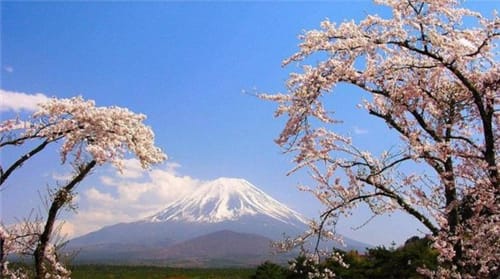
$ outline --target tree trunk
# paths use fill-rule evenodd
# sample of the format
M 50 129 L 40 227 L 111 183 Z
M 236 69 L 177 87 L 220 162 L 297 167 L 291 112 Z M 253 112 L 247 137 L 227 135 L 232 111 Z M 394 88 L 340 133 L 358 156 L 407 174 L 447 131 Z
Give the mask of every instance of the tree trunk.
M 4 251 L 4 245 L 5 241 L 3 237 L 0 237 L 0 278 L 2 278 L 4 274 L 4 263 L 5 261 L 4 256 L 5 258 Z
M 447 217 L 449 228 L 449 236 L 457 236 L 457 228 L 460 222 L 459 209 L 460 206 L 457 199 L 457 192 L 455 184 L 455 178 L 453 172 L 453 163 L 451 158 L 448 158 L 445 163 L 445 171 L 444 180 L 445 190 L 446 206 L 449 210 Z M 455 243 L 454 247 L 455 255 L 452 260 L 452 264 L 459 268 L 461 264 L 459 264 L 462 259 L 462 244 L 460 240 Z
M 44 229 L 40 237 L 36 248 L 34 252 L 35 268 L 35 279 L 44 279 L 47 272 L 45 264 L 46 254 L 46 249 L 50 241 L 50 237 L 52 234 L 57 215 L 59 211 L 71 198 L 71 190 L 80 182 L 81 182 L 96 164 L 96 161 L 92 161 L 87 164 L 82 166 L 78 170 L 78 174 L 64 187 L 59 189 L 57 192 L 49 210 L 47 220 L 45 224 Z

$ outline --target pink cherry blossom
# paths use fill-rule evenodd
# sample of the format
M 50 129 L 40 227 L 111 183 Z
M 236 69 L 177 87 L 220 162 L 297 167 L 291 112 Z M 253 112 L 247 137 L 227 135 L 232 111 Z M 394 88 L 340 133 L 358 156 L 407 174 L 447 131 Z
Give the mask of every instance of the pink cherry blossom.
M 293 155 L 297 167 L 293 169 L 308 168 L 316 184 L 303 188 L 313 194 L 326 208 L 312 230 L 321 238 L 324 230 L 334 231 L 339 215 L 351 216 L 353 209 L 362 204 L 367 204 L 375 216 L 397 210 L 405 212 L 422 222 L 434 239 L 434 246 L 440 253 L 440 270 L 425 272 L 428 276 L 438 278 L 492 278 L 500 275 L 500 213 L 499 136 L 500 74 L 498 42 L 500 38 L 500 19 L 496 13 L 490 18 L 460 7 L 460 1 L 448 0 L 377 0 L 376 3 L 390 7 L 393 12 L 389 19 L 370 14 L 359 22 L 349 21 L 338 24 L 325 20 L 318 30 L 307 31 L 302 35 L 298 51 L 285 60 L 282 64 L 299 63 L 303 72 L 289 74 L 286 93 L 262 94 L 261 97 L 278 103 L 277 116 L 286 116 L 287 122 L 276 142 Z M 325 98 L 336 98 L 337 84 L 348 84 L 371 95 L 362 103 L 368 114 L 386 123 L 390 130 L 400 136 L 401 142 L 398 147 L 379 155 L 357 148 L 349 137 L 338 133 L 336 127 L 341 121 L 327 112 Z M 316 63 L 309 57 L 320 53 L 324 59 Z M 409 171 L 423 168 L 427 171 L 423 173 Z
M 25 278 L 26 274 L 21 270 L 9 270 L 6 256 L 13 253 L 33 255 L 35 259 L 36 278 L 69 278 L 71 273 L 59 262 L 52 238 L 55 229 L 55 220 L 60 209 L 65 206 L 71 206 L 76 185 L 82 181 L 94 167 L 109 163 L 121 170 L 125 159 L 134 155 L 145 169 L 166 159 L 166 155 L 154 143 L 154 134 L 151 128 L 144 124 L 147 116 L 134 113 L 125 108 L 115 107 L 96 107 L 94 101 L 85 100 L 81 97 L 66 99 L 53 98 L 39 105 L 39 109 L 28 120 L 8 119 L 0 123 L 0 150 L 6 148 L 18 148 L 20 156 L 12 162 L 2 162 L 0 169 L 0 186 L 18 169 L 27 161 L 35 159 L 37 154 L 45 150 L 48 145 L 60 145 L 59 153 L 62 163 L 70 164 L 74 169 L 74 175 L 66 184 L 57 188 L 50 195 L 50 204 L 46 220 L 40 219 L 33 223 L 28 222 L 14 230 L 7 231 L 0 223 L 0 277 Z

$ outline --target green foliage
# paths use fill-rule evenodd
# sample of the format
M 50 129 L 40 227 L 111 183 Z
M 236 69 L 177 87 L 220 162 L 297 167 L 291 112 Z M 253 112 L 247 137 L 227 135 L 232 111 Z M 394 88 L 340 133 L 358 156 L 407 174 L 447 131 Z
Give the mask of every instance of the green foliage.
M 402 278 L 413 279 L 425 278 L 417 272 L 417 268 L 422 267 L 426 267 L 430 269 L 436 269 L 437 265 L 437 257 L 438 253 L 430 247 L 431 243 L 428 239 L 421 239 L 417 237 L 412 237 L 406 241 L 405 245 L 396 249 L 392 247 L 388 249 L 384 247 L 378 247 L 368 250 L 366 254 L 360 254 L 355 251 L 346 252 L 342 251 L 336 251 L 343 255 L 344 262 L 348 264 L 349 268 L 342 267 L 338 262 L 331 260 L 324 262 L 318 269 L 326 267 L 333 271 L 338 278 L 347 279 L 361 279 L 365 278 L 378 279 L 398 279 Z M 308 272 L 313 271 L 313 267 L 309 263 L 305 263 L 305 256 L 300 256 L 295 259 L 295 272 L 289 272 L 286 279 L 306 279 Z
M 254 269 L 248 268 L 219 268 L 215 269 L 203 268 L 174 268 L 154 266 L 125 266 L 103 265 L 76 265 L 71 268 L 72 272 L 72 279 L 79 279 L 134 279 L 138 278 L 145 279 L 247 279 L 254 273 Z
M 287 270 L 281 266 L 271 262 L 267 261 L 257 267 L 255 274 L 250 278 L 255 279 L 285 279 L 285 277 Z
M 342 278 L 371 278 L 375 279 L 408 278 L 425 278 L 417 272 L 417 268 L 422 267 L 433 269 L 437 268 L 437 257 L 438 253 L 430 247 L 431 243 L 429 239 L 413 237 L 406 241 L 404 246 L 394 249 L 395 248 L 388 249 L 384 247 L 378 247 L 368 250 L 367 255 L 359 255 L 353 252 L 347 253 L 344 258 L 346 263 L 350 265 L 350 269 L 341 269 L 332 267 L 337 274 Z
M 354 279 L 371 278 L 367 275 L 372 267 L 373 267 L 371 262 L 367 260 L 366 255 L 359 254 L 357 251 L 351 251 L 347 252 L 337 251 L 343 255 L 344 262 L 348 264 L 349 268 L 342 267 L 338 262 L 334 261 L 328 261 L 325 266 L 329 267 L 339 278 L 349 278 Z

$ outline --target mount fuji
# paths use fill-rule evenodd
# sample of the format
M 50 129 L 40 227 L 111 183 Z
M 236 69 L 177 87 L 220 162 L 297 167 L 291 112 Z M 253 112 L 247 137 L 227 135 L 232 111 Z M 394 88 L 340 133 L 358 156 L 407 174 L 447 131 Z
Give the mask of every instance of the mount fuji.
M 196 223 L 206 223 L 211 224 L 237 220 L 248 217 L 266 217 L 285 224 L 298 227 L 302 227 L 306 221 L 300 214 L 294 211 L 272 198 L 262 191 L 247 181 L 242 179 L 226 178 L 219 178 L 202 186 L 192 194 L 173 203 L 163 210 L 148 219 L 152 222 L 163 222 L 174 221 Z
M 255 265 L 271 257 L 270 241 L 283 239 L 283 235 L 296 236 L 307 228 L 305 218 L 268 195 L 244 179 L 220 178 L 202 185 L 191 194 L 171 203 L 156 214 L 135 222 L 112 225 L 71 240 L 65 249 L 78 251 L 76 261 L 85 262 L 149 263 L 188 266 L 243 265 Z M 346 238 L 347 248 L 362 250 L 369 245 Z

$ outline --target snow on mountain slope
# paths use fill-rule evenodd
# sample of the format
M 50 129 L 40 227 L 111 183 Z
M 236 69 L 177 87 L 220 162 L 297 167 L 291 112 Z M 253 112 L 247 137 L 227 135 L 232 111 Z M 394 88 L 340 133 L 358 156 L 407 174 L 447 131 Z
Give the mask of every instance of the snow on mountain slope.
M 296 225 L 303 225 L 306 221 L 300 214 L 290 209 L 283 204 L 277 201 L 244 179 L 228 178 L 220 178 L 202 185 L 193 193 L 169 205 L 163 210 L 147 219 L 147 221 L 155 222 L 176 221 L 199 223 L 217 223 L 235 220 L 248 216 L 264 215 L 287 224 Z

